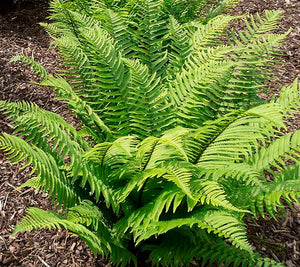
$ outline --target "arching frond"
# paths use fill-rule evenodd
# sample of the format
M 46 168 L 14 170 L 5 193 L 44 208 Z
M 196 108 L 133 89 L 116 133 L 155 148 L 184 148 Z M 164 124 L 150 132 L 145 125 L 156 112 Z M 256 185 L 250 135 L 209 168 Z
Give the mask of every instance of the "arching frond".
M 106 165 L 111 167 L 118 166 L 126 161 L 126 157 L 132 157 L 135 151 L 137 143 L 137 138 L 133 136 L 126 136 L 118 139 L 113 142 L 100 143 L 96 145 L 90 150 L 85 153 L 84 158 L 88 160 L 91 160 L 98 164 L 102 167 Z
M 144 64 L 148 65 L 151 74 L 156 72 L 159 76 L 164 77 L 166 70 L 166 64 L 168 60 L 167 54 L 167 50 L 163 47 L 163 41 L 164 35 L 168 32 L 166 15 L 162 11 L 162 1 L 158 0 L 146 0 L 139 3 L 140 7 L 140 11 L 137 16 L 141 18 L 141 20 L 137 28 L 137 32 L 135 33 L 134 38 L 139 41 L 138 51 L 137 55 Z
M 45 79 L 47 76 L 47 72 L 43 66 L 35 61 L 32 55 L 32 58 L 28 57 L 23 54 L 21 54 L 14 56 L 10 61 L 10 62 L 14 62 L 21 61 L 25 63 L 31 67 L 34 71 L 36 73 L 42 78 L 40 79 Z
M 243 226 L 242 222 L 235 218 L 232 214 L 224 212 L 216 211 L 205 210 L 201 211 L 196 211 L 189 216 L 182 219 L 181 218 L 172 220 L 155 222 L 151 223 L 148 227 L 144 225 L 139 229 L 136 229 L 133 231 L 137 232 L 137 243 L 148 238 L 153 235 L 160 235 L 169 231 L 172 229 L 186 225 L 191 227 L 195 224 L 200 228 L 212 232 L 218 236 L 228 238 L 232 242 L 234 246 L 243 250 L 250 252 L 252 251 L 251 247 L 247 240 L 246 230 Z
M 169 54 L 170 62 L 168 68 L 168 74 L 171 78 L 171 79 L 175 78 L 176 74 L 176 73 L 181 71 L 185 61 L 188 57 L 192 51 L 192 44 L 190 40 L 188 32 L 184 27 L 183 25 L 179 24 L 175 18 L 171 17 L 170 20 L 169 26 L 170 28 L 168 36 L 168 40 L 170 40 L 169 49 Z
M 116 52 L 111 40 L 109 38 L 107 34 L 99 27 L 93 27 L 95 28 L 85 29 L 82 33 L 85 38 L 88 42 L 88 47 L 93 50 L 99 53 L 98 59 L 99 63 L 96 67 L 91 67 L 91 71 L 98 70 L 93 74 L 96 83 L 98 80 L 101 91 L 99 94 L 98 99 L 95 99 L 96 103 L 92 103 L 92 107 L 96 110 L 98 114 L 101 114 L 104 122 L 114 131 L 118 131 L 120 135 L 124 130 L 126 135 L 126 127 L 128 119 L 128 114 L 125 97 L 127 90 L 128 77 L 128 72 L 121 59 L 121 54 Z M 119 103 L 119 105 L 113 105 L 113 103 Z
M 126 16 L 122 16 L 122 12 L 117 12 L 113 10 L 109 9 L 102 13 L 104 13 L 105 18 L 102 20 L 104 29 L 105 29 L 116 42 L 117 51 L 120 51 L 124 56 L 129 57 L 134 56 L 134 52 L 136 49 L 137 44 L 134 40 L 132 36 L 132 32 L 130 32 L 130 28 L 127 21 Z
M 162 162 L 174 159 L 179 159 L 188 160 L 187 155 L 183 147 L 183 140 L 180 140 L 185 133 L 189 132 L 185 129 L 178 128 L 173 131 L 167 131 L 161 138 L 151 136 L 145 139 L 139 144 L 137 148 L 138 148 L 136 156 L 137 157 L 138 165 L 141 171 L 151 168 L 155 167 Z
M 96 234 L 89 230 L 81 224 L 75 223 L 68 220 L 64 217 L 57 214 L 51 211 L 45 211 L 40 209 L 34 208 L 30 208 L 27 210 L 27 214 L 17 226 L 15 229 L 14 234 L 17 234 L 18 232 L 27 231 L 40 228 L 57 229 L 64 228 L 74 233 L 84 240 L 88 244 L 92 251 L 96 254 L 106 255 L 110 249 L 110 245 L 106 240 L 98 238 Z
M 199 167 L 209 169 L 210 167 L 215 168 L 223 166 L 230 162 L 232 163 L 237 162 L 241 162 L 241 156 L 246 157 L 255 149 L 259 146 L 259 142 L 263 142 L 273 131 L 273 127 L 283 127 L 283 120 L 281 110 L 279 106 L 274 106 L 270 104 L 257 107 L 251 109 L 219 129 L 216 136 L 210 136 L 210 142 L 205 142 L 204 150 L 200 150 L 195 159 L 195 161 Z
M 54 159 L 51 155 L 46 153 L 42 150 L 38 148 L 34 149 L 22 139 L 18 137 L 10 135 L 4 133 L 0 138 L 0 147 L 6 154 L 12 163 L 18 163 L 24 161 L 26 161 L 22 167 L 23 169 L 31 164 L 32 168 L 31 175 L 37 170 L 37 176 L 39 180 L 39 184 L 49 191 L 52 196 L 53 201 L 56 198 L 57 203 L 59 207 L 63 205 L 66 207 L 72 207 L 78 200 L 78 195 L 74 192 L 73 187 L 69 181 L 64 173 L 60 171 Z
M 297 161 L 299 156 L 300 144 L 300 131 L 296 131 L 295 133 L 289 133 L 272 142 L 269 146 L 262 147 L 261 149 L 250 158 L 248 160 L 250 164 L 254 169 L 258 171 L 269 170 L 271 166 L 276 167 L 280 169 L 287 164 L 283 160 L 284 157 L 288 158 L 292 160 Z
M 199 8 L 201 8 L 201 5 L 205 4 L 208 0 L 162 0 L 163 4 L 164 12 L 170 14 L 174 17 L 181 23 L 185 23 L 190 21 L 196 19 Z
M 229 210 L 240 212 L 247 212 L 247 210 L 242 210 L 232 205 L 226 198 L 226 193 L 220 184 L 214 181 L 203 181 L 193 180 L 191 186 L 193 190 L 197 192 L 195 197 L 202 205 L 206 204 L 219 207 L 222 207 Z
M 278 99 L 275 101 L 280 105 L 281 105 L 285 112 L 292 112 L 296 111 L 300 103 L 299 104 L 300 85 L 297 78 L 294 82 L 292 85 L 284 87 L 280 90 L 280 95 Z
M 140 228 L 146 228 L 154 222 L 158 222 L 160 217 L 164 210 L 168 212 L 173 203 L 173 212 L 174 214 L 186 195 L 174 185 L 168 184 L 159 195 L 150 202 L 140 208 L 136 210 L 126 218 L 121 219 L 116 225 L 116 231 L 121 233 L 125 233 L 129 228 L 133 232 Z
M 52 76 L 48 76 L 48 78 L 39 84 L 46 86 L 51 86 L 55 90 L 62 100 L 65 100 L 70 107 L 79 117 L 85 124 L 85 126 L 90 128 L 95 137 L 107 139 L 111 136 L 111 131 L 104 123 L 94 111 L 87 103 L 78 97 L 66 80 L 60 77 L 56 78 Z
M 209 11 L 206 19 L 211 19 L 217 16 L 222 12 L 224 12 L 224 10 L 232 8 L 239 0 L 221 0 L 217 7 L 210 10 Z
M 104 219 L 103 215 L 99 209 L 92 202 L 85 200 L 80 203 L 80 205 L 75 206 L 71 208 L 68 210 L 67 219 L 69 221 L 77 224 L 78 223 L 88 226 L 90 226 L 91 225 L 94 229 L 98 229 L 100 225 L 98 224 L 102 224 Z
M 211 20 L 206 24 L 204 25 L 200 23 L 193 24 L 195 25 L 197 30 L 194 32 L 192 37 L 193 49 L 197 51 L 198 50 L 203 48 L 203 47 L 218 43 L 219 42 L 218 37 L 219 39 L 220 35 L 225 34 L 225 30 L 227 26 L 232 20 L 236 19 L 236 17 L 232 16 L 225 15 L 221 15 L 212 20 Z
M 76 129 L 70 124 L 66 122 L 63 118 L 56 114 L 51 112 L 49 112 L 38 107 L 36 104 L 29 102 L 24 101 L 16 102 L 0 101 L 0 109 L 7 117 L 7 119 L 11 119 L 14 121 L 18 118 L 16 117 L 23 114 L 40 113 L 44 113 L 49 119 L 53 121 L 53 123 L 58 123 L 65 131 L 69 133 L 73 136 L 76 137 L 77 133 Z
M 246 186 L 241 186 L 232 190 L 235 192 L 235 196 L 232 200 L 239 205 L 244 208 L 250 208 L 254 214 L 260 214 L 264 217 L 266 212 L 275 218 L 275 214 L 279 208 L 283 208 L 283 198 L 287 203 L 291 204 L 292 200 L 299 202 L 300 193 L 299 178 L 299 164 L 287 167 L 283 172 L 274 175 L 273 181 L 269 182 L 264 182 L 259 188 L 257 187 L 250 188 Z M 238 200 L 239 196 L 241 199 Z
M 232 59 L 236 64 L 222 79 L 219 84 L 220 88 L 219 90 L 224 92 L 223 98 L 221 102 L 228 106 L 224 109 L 227 109 L 233 106 L 234 108 L 239 107 L 244 108 L 250 105 L 255 105 L 260 104 L 256 94 L 258 88 L 264 89 L 264 83 L 268 76 L 272 74 L 268 69 L 269 65 L 276 64 L 276 58 L 278 54 L 278 50 L 277 48 L 285 38 L 288 33 L 279 35 L 267 34 L 274 28 L 281 16 L 282 12 L 277 10 L 273 11 L 265 11 L 265 18 L 257 14 L 255 18 L 252 14 L 249 20 L 245 19 L 246 30 L 235 33 L 232 28 L 230 36 L 228 37 L 229 43 L 233 46 L 237 46 L 240 48 L 230 55 Z
M 126 64 L 130 69 L 130 78 L 128 98 L 129 114 L 129 125 L 131 134 L 136 134 L 142 137 L 146 137 L 152 135 L 156 135 L 168 127 L 171 122 L 169 111 L 170 111 L 170 104 L 167 103 L 165 93 L 162 89 L 160 82 L 161 81 L 160 77 L 155 74 L 151 74 L 147 65 L 142 64 L 139 60 L 130 60 L 124 60 Z
M 79 164 L 77 158 L 82 150 L 87 148 L 89 146 L 77 135 L 76 131 L 73 130 L 74 136 L 70 136 L 69 132 L 63 128 L 63 124 L 60 124 L 60 118 L 55 121 L 55 114 L 42 110 L 38 110 L 35 112 L 26 113 L 18 117 L 14 122 L 15 126 L 17 127 L 15 131 L 20 136 L 24 136 L 26 141 L 31 143 L 52 154 L 56 159 L 60 158 L 62 162 L 67 155 L 71 158 L 70 159 L 71 164 Z
M 219 78 L 221 74 L 227 71 L 232 67 L 232 63 L 228 60 L 220 61 L 210 60 L 192 69 L 184 70 L 179 74 L 177 74 L 176 78 L 170 86 L 170 95 L 175 103 L 174 113 L 178 117 L 179 123 L 177 124 L 185 126 L 189 125 L 194 128 L 208 118 L 212 118 L 215 113 L 215 109 L 214 105 L 219 102 L 219 92 L 216 90 L 212 90 L 214 81 Z M 194 124 L 190 125 L 192 121 Z
M 263 258 L 258 254 L 238 249 L 236 247 L 230 246 L 224 242 L 220 240 L 215 240 L 215 239 L 208 242 L 206 240 L 197 245 L 194 249 L 193 254 L 201 256 L 201 266 L 215 266 L 216 263 L 218 267 L 219 266 L 230 266 L 232 263 L 235 266 L 243 265 L 251 267 L 261 266 L 272 267 L 283 267 L 284 265 L 268 258 Z
M 167 266 L 182 266 L 190 264 L 195 264 L 195 255 L 192 254 L 192 250 L 190 248 L 195 246 L 194 233 L 192 229 L 188 228 L 180 227 L 182 228 L 176 228 L 164 234 L 159 237 L 161 243 L 157 244 L 142 244 L 142 250 L 150 253 L 149 259 L 154 265 Z M 165 257 L 161 257 L 162 254 Z

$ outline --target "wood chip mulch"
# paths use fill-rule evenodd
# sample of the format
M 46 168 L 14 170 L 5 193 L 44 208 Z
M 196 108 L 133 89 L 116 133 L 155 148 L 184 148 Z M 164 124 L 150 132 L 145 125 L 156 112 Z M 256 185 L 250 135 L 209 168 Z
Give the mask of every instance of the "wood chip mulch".
M 51 207 L 47 194 L 38 193 L 31 189 L 16 190 L 16 188 L 29 178 L 29 169 L 20 171 L 18 166 L 14 166 L 7 162 L 4 155 L 0 153 L 0 266 L 14 267 L 19 266 L 29 267 L 34 266 L 68 267 L 83 266 L 89 267 L 96 266 L 110 266 L 108 261 L 95 258 L 85 244 L 75 237 L 63 230 L 55 231 L 50 231 L 43 230 L 19 234 L 15 237 L 11 237 L 14 227 L 23 215 L 26 208 L 32 206 L 48 209 Z M 49 88 L 43 88 L 27 81 L 39 81 L 37 77 L 29 69 L 18 63 L 9 64 L 9 60 L 15 55 L 23 52 L 34 57 L 37 61 L 43 64 L 49 73 L 53 73 L 61 67 L 55 49 L 49 49 L 50 40 L 38 23 L 46 21 L 47 11 L 47 0 L 36 0 L 31 4 L 16 11 L 0 16 L 0 100 L 26 100 L 35 102 L 41 107 L 59 114 L 71 123 L 74 119 L 66 107 L 61 103 L 54 99 L 55 95 Z M 249 234 L 256 251 L 285 264 L 289 267 L 295 267 L 300 266 L 300 207 L 295 205 L 293 214 L 287 207 L 287 216 L 280 218 L 276 221 L 272 219 L 254 221 L 248 220 Z M 300 1 L 286 0 L 245 0 L 240 2 L 234 13 L 261 13 L 265 9 L 282 9 L 286 12 L 279 26 L 278 32 L 285 32 L 290 28 L 294 29 L 287 38 L 282 57 L 282 65 L 275 72 L 275 80 L 270 82 L 269 90 L 272 95 L 277 95 L 281 86 L 290 84 L 300 73 L 299 65 L 300 61 L 300 29 L 299 25 L 300 19 Z M 11 132 L 12 130 L 9 124 L 0 117 L 0 132 Z M 300 128 L 300 118 L 289 122 L 289 130 L 293 131 Z

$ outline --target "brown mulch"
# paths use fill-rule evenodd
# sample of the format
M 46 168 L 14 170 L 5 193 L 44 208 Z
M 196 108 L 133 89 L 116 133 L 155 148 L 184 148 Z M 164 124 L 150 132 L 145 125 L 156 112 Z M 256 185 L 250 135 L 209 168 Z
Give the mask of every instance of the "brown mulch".
M 109 266 L 106 261 L 96 259 L 84 243 L 77 238 L 64 231 L 38 231 L 21 234 L 11 237 L 14 227 L 23 215 L 26 208 L 32 206 L 49 209 L 50 201 L 45 194 L 36 194 L 33 189 L 14 190 L 21 184 L 29 178 L 28 170 L 19 171 L 18 166 L 14 166 L 7 162 L 4 156 L 0 153 L 0 266 L 52 266 L 87 266 Z M 29 69 L 18 63 L 8 64 L 11 57 L 23 51 L 29 55 L 33 55 L 36 60 L 44 65 L 49 73 L 54 73 L 60 65 L 56 51 L 49 48 L 50 40 L 42 28 L 36 23 L 44 21 L 47 14 L 47 0 L 36 0 L 32 4 L 17 11 L 0 16 L 0 100 L 26 100 L 35 102 L 41 107 L 59 114 L 69 121 L 73 120 L 66 106 L 54 99 L 55 95 L 49 88 L 44 88 L 28 82 L 39 80 Z M 264 255 L 284 263 L 289 267 L 300 266 L 300 209 L 296 205 L 294 214 L 287 208 L 287 216 L 280 218 L 276 221 L 272 219 L 264 220 L 260 219 L 256 222 L 248 221 L 249 234 L 256 251 Z M 300 29 L 298 25 L 300 20 L 300 1 L 284 0 L 271 0 L 267 1 L 257 0 L 245 0 L 240 2 L 234 13 L 250 13 L 261 12 L 265 9 L 282 9 L 286 11 L 277 32 L 284 32 L 292 26 L 293 30 L 287 39 L 282 56 L 283 63 L 276 71 L 275 78 L 270 85 L 270 93 L 275 96 L 283 85 L 290 84 L 300 73 L 299 63 L 300 59 Z M 11 132 L 10 125 L 0 118 L 0 132 Z M 291 121 L 289 126 L 290 130 L 300 129 L 300 120 Z

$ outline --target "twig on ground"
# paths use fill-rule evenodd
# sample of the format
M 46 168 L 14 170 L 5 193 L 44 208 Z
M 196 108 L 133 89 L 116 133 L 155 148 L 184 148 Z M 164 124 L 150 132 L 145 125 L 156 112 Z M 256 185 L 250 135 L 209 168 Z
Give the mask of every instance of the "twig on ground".
M 47 267 L 52 267 L 46 263 L 40 256 L 37 256 L 40 261 Z

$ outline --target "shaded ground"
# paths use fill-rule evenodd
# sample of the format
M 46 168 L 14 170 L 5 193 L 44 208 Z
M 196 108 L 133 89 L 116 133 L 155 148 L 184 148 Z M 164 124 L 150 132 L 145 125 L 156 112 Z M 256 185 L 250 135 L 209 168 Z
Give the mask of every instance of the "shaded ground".
M 96 260 L 84 243 L 64 231 L 54 232 L 42 231 L 20 234 L 15 237 L 10 237 L 15 225 L 23 215 L 26 208 L 30 206 L 36 206 L 47 209 L 50 205 L 46 194 L 35 194 L 33 189 L 17 191 L 14 189 L 29 178 L 28 171 L 19 171 L 17 167 L 6 162 L 4 156 L 0 153 L 0 266 L 71 266 L 108 266 L 104 261 Z M 39 0 L 24 9 L 0 17 L 0 100 L 30 100 L 44 108 L 58 113 L 70 122 L 72 118 L 63 104 L 53 99 L 56 95 L 49 89 L 28 83 L 29 80 L 37 80 L 30 70 L 26 68 L 21 64 L 7 64 L 12 56 L 22 52 L 32 55 L 45 66 L 48 72 L 53 73 L 60 66 L 55 49 L 48 49 L 50 41 L 41 27 L 36 24 L 46 19 L 47 1 Z M 296 206 L 293 214 L 287 209 L 288 216 L 277 221 L 271 220 L 260 220 L 256 222 L 248 221 L 249 233 L 256 250 L 265 255 L 285 263 L 289 267 L 300 266 L 300 209 Z M 282 57 L 283 63 L 281 67 L 276 70 L 275 79 L 270 85 L 270 94 L 276 95 L 281 86 L 289 84 L 300 74 L 299 64 L 300 60 L 300 28 L 298 24 L 300 20 L 300 1 L 284 0 L 272 0 L 268 1 L 256 0 L 243 0 L 233 13 L 250 13 L 261 12 L 265 9 L 285 9 L 284 17 L 279 27 L 278 32 L 284 32 L 292 27 L 293 31 L 288 37 Z M 11 132 L 9 124 L 0 118 L 0 131 Z M 298 119 L 290 122 L 290 130 L 300 129 L 300 124 Z

